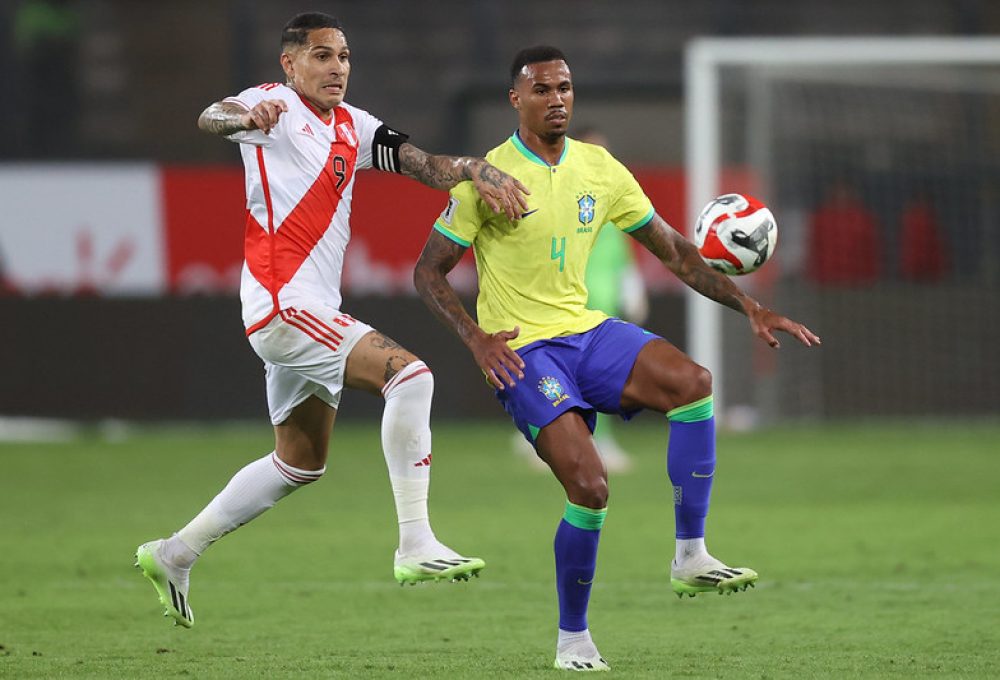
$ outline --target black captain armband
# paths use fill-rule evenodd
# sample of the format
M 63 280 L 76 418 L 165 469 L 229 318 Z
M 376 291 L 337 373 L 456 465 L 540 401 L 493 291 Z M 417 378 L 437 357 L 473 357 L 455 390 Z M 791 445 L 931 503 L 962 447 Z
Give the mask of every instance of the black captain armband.
M 375 131 L 372 149 L 372 161 L 374 168 L 385 171 L 397 173 L 402 173 L 399 155 L 399 150 L 402 144 L 408 140 L 409 136 L 399 132 L 383 124 Z

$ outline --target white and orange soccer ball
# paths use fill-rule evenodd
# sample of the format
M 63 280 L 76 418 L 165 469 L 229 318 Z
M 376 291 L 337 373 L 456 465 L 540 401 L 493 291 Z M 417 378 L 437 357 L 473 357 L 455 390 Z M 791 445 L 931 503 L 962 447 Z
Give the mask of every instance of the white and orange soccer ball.
M 763 203 L 749 195 L 733 193 L 719 196 L 707 204 L 696 221 L 693 240 L 704 260 L 714 268 L 728 275 L 739 275 L 751 273 L 759 268 L 773 255 L 777 241 L 777 228 L 773 214 Z

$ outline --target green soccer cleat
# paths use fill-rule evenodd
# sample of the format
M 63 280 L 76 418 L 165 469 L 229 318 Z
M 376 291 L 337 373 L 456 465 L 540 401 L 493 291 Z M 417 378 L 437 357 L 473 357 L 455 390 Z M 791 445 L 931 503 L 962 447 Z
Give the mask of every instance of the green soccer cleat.
M 685 594 L 692 598 L 699 593 L 712 592 L 730 594 L 755 586 L 759 575 L 753 570 L 745 567 L 731 568 L 712 558 L 681 569 L 673 561 L 671 572 L 671 586 L 681 599 Z
M 165 608 L 165 615 L 173 618 L 176 625 L 191 628 L 194 624 L 194 616 L 188 601 L 188 587 L 189 569 L 182 569 L 172 565 L 163 558 L 160 550 L 163 540 L 156 540 L 140 545 L 135 554 L 135 565 L 153 585 L 157 592 L 160 602 Z
M 460 556 L 448 557 L 417 557 L 401 556 L 397 551 L 394 562 L 394 577 L 402 585 L 408 584 L 413 585 L 419 582 L 448 580 L 453 581 L 467 581 L 473 576 L 478 577 L 479 572 L 485 567 L 485 562 L 479 558 L 468 558 Z

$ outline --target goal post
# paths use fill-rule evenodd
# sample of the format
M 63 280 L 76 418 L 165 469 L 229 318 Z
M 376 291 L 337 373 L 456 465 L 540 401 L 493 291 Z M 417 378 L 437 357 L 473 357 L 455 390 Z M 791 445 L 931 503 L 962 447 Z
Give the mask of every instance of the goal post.
M 751 421 L 864 415 L 945 415 L 980 411 L 986 414 L 1000 410 L 1000 360 L 985 353 L 969 356 L 958 371 L 968 391 L 949 407 L 946 383 L 952 369 L 938 358 L 922 383 L 912 384 L 904 363 L 891 371 L 875 352 L 853 367 L 842 343 L 890 342 L 890 334 L 850 334 L 852 306 L 867 323 L 884 304 L 889 323 L 902 332 L 914 331 L 913 308 L 898 310 L 917 300 L 946 305 L 951 296 L 972 292 L 986 302 L 999 293 L 997 269 L 988 263 L 993 255 L 1000 261 L 998 198 L 1000 178 L 1000 42 L 998 38 L 701 38 L 688 43 L 685 53 L 685 126 L 688 224 L 692 226 L 703 206 L 716 195 L 733 191 L 755 192 L 775 213 L 780 235 L 775 258 L 758 273 L 735 281 L 810 326 L 834 347 L 809 354 L 787 349 L 797 341 L 783 336 L 780 366 L 744 341 L 728 347 L 729 311 L 689 289 L 686 294 L 688 355 L 713 372 L 717 413 L 724 422 L 738 405 Z M 878 279 L 817 283 L 809 270 L 810 214 L 820 200 L 821 187 L 840 178 L 851 183 L 863 194 L 882 186 L 889 197 L 875 210 L 886 224 L 877 235 L 884 247 Z M 934 194 L 936 222 L 947 236 L 961 230 L 959 223 L 986 220 L 973 238 L 984 255 L 972 274 L 955 271 L 961 253 L 952 254 L 952 271 L 933 281 L 910 281 L 892 255 L 900 246 L 899 212 L 919 185 Z M 939 314 L 931 323 L 973 323 L 981 343 L 1000 337 L 996 311 L 989 314 Z M 941 335 L 928 331 L 907 356 L 950 351 Z M 861 379 L 845 385 L 837 371 L 868 371 L 873 385 Z M 958 194 L 971 178 L 979 192 L 968 206 Z M 738 187 L 722 180 L 727 171 L 744 179 Z M 878 408 L 861 404 L 871 393 L 883 401 Z M 978 126 L 982 139 L 962 131 L 967 125 Z M 787 357 L 794 368 L 782 375 Z M 849 362 L 839 367 L 831 356 Z

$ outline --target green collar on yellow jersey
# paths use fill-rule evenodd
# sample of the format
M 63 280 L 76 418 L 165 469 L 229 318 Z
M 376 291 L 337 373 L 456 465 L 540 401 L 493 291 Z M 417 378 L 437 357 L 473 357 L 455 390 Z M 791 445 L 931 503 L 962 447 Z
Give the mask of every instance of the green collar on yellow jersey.
M 534 163 L 547 167 L 551 167 L 549 163 L 547 162 L 526 146 L 516 130 L 510 139 L 514 146 L 529 160 Z M 564 137 L 564 149 L 556 165 L 562 164 L 566 157 L 570 143 L 570 137 Z

